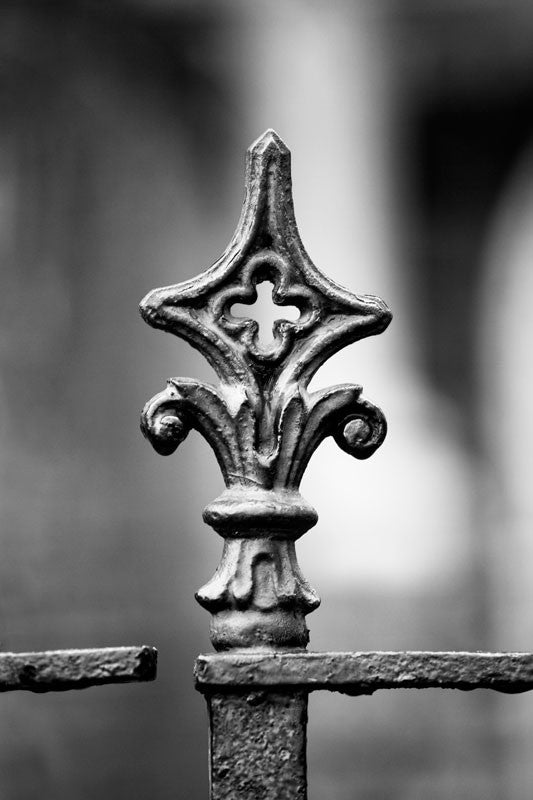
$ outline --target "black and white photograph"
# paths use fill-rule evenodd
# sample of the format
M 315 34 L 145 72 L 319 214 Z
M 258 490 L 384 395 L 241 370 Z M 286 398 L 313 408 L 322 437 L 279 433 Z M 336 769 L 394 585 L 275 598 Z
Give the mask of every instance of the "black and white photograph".
M 533 381 L 533 2 L 517 0 L 0 0 L 0 800 L 531 800 L 533 792 L 533 423 L 528 411 Z

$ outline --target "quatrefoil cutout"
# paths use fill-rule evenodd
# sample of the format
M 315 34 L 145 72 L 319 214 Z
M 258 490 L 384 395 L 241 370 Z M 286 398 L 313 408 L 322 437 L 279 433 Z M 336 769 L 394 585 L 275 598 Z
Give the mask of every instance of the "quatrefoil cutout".
M 255 322 L 254 337 L 258 347 L 264 352 L 270 348 L 279 335 L 279 324 L 284 322 L 289 326 L 293 326 L 302 316 L 301 309 L 293 305 L 275 304 L 273 295 L 274 285 L 268 281 L 263 281 L 255 285 L 256 299 L 252 298 L 252 302 L 234 302 L 229 308 L 229 323 L 235 327 L 246 322 Z
M 289 265 L 276 253 L 270 252 L 254 255 L 241 271 L 242 278 L 239 284 L 222 292 L 213 306 L 213 315 L 225 333 L 242 346 L 248 358 L 260 364 L 276 364 L 282 361 L 289 353 L 295 338 L 302 338 L 304 334 L 320 321 L 320 309 L 317 299 L 306 286 L 296 284 L 290 285 L 287 277 L 291 272 Z M 267 343 L 261 340 L 259 323 L 254 319 L 252 310 L 258 299 L 258 287 L 266 284 L 272 287 L 271 295 L 272 305 L 280 310 L 273 322 L 271 340 Z M 292 308 L 297 310 L 296 319 L 290 320 L 285 317 L 285 308 Z M 234 311 L 236 306 L 241 306 L 241 313 L 237 316 Z M 250 313 L 246 314 L 245 309 L 248 305 Z

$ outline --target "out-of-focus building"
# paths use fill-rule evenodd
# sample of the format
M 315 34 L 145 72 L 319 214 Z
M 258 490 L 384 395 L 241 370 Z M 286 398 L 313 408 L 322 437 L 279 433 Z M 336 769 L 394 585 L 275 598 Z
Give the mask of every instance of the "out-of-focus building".
M 275 127 L 292 149 L 295 204 L 303 240 L 317 266 L 354 291 L 381 294 L 396 316 L 385 335 L 359 343 L 327 364 L 313 383 L 357 381 L 388 416 L 390 436 L 374 458 L 360 465 L 325 443 L 312 461 L 302 491 L 320 513 L 319 525 L 297 545 L 303 570 L 324 601 L 309 619 L 313 649 L 531 649 L 533 548 L 529 469 L 533 435 L 526 408 L 531 385 L 529 300 L 533 198 L 533 8 L 526 2 L 474 0 L 431 2 L 185 2 L 146 0 L 9 3 L 0 1 L 0 591 L 0 639 L 3 650 L 148 643 L 160 649 L 160 674 L 156 684 L 45 696 L 5 695 L 0 716 L 0 796 L 5 800 L 112 797 L 201 798 L 207 794 L 207 722 L 202 699 L 192 688 L 191 667 L 197 652 L 209 650 L 207 617 L 192 596 L 216 567 L 221 543 L 201 521 L 201 508 L 219 493 L 222 482 L 213 456 L 200 438 L 191 436 L 170 461 L 156 456 L 138 433 L 139 410 L 171 374 L 210 378 L 209 368 L 186 345 L 146 328 L 135 308 L 148 289 L 194 276 L 217 258 L 229 239 L 241 209 L 244 149 L 267 127 Z M 522 800 L 530 795 L 531 698 L 436 692 L 383 693 L 370 698 L 314 696 L 310 705 L 310 798 Z

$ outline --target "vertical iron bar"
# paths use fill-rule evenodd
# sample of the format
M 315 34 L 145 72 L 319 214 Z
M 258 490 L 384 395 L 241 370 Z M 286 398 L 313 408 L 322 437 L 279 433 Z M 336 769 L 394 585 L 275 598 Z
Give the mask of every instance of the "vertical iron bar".
M 301 691 L 255 691 L 212 693 L 207 695 L 210 726 L 210 800 L 307 800 L 306 755 L 306 742 L 308 694 Z

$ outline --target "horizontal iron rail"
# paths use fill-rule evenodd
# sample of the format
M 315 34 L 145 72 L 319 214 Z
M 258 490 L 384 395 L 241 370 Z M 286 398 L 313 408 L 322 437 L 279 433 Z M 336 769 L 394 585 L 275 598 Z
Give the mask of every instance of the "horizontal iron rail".
M 156 678 L 157 658 L 157 650 L 147 646 L 131 646 L 125 647 L 63 650 L 21 653 L 0 652 L 0 692 L 19 690 L 27 690 L 40 693 L 85 688 L 95 685 L 150 681 Z
M 320 690 L 335 691 L 352 695 L 368 695 L 380 689 L 405 688 L 441 688 L 467 690 L 486 688 L 511 693 L 523 692 L 533 689 L 533 653 L 431 652 L 417 651 L 392 652 L 371 651 L 367 652 L 326 652 L 230 653 L 199 655 L 195 667 L 196 688 L 205 693 L 253 689 Z

